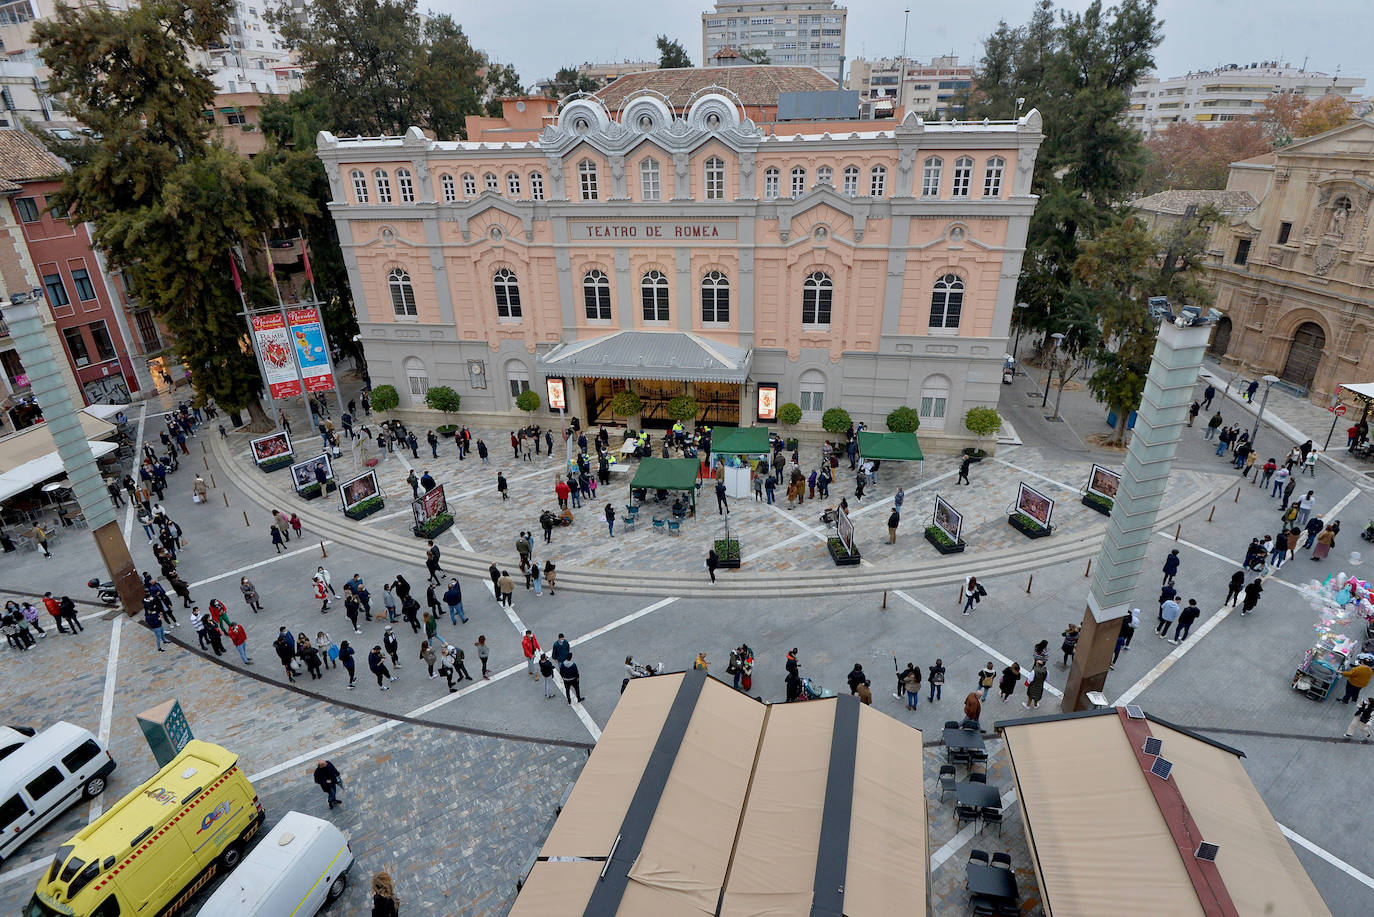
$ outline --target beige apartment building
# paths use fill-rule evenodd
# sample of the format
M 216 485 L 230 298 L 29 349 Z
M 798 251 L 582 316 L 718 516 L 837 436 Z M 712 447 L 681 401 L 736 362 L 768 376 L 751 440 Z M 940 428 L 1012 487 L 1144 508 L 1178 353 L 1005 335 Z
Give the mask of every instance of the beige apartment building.
M 948 120 L 960 117 L 963 113 L 962 100 L 973 86 L 976 76 L 974 66 L 961 65 L 957 56 L 934 57 L 927 65 L 913 59 L 889 58 L 870 60 L 858 57 L 849 66 L 845 79 L 845 88 L 859 91 L 862 110 L 875 118 L 894 117 L 900 112 L 914 112 L 927 119 Z
M 847 10 L 830 0 L 718 0 L 714 10 L 702 13 L 702 58 L 704 66 L 711 66 L 722 49 L 729 48 L 740 54 L 755 50 L 765 50 L 772 65 L 810 66 L 836 81 L 841 80 L 844 57 Z
M 1371 235 L 1371 204 L 1374 200 L 1374 120 L 1360 119 L 1334 130 L 1304 139 L 1265 156 L 1233 164 L 1228 189 L 1258 192 L 1259 206 L 1216 230 L 1209 271 L 1217 294 L 1216 305 L 1224 314 L 1214 336 L 1210 351 L 1250 375 L 1275 374 L 1289 387 L 1321 403 L 1327 401 L 1341 383 L 1374 381 L 1374 350 L 1370 347 L 1374 318 L 1374 240 Z

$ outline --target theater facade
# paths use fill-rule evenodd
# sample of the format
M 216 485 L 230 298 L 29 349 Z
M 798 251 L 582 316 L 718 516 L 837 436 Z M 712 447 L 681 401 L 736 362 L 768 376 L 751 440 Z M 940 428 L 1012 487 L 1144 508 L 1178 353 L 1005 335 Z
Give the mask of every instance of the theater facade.
M 322 133 L 319 140 L 373 384 L 395 384 L 404 407 L 422 408 L 428 387 L 450 385 L 463 396 L 463 410 L 517 418 L 516 395 L 531 388 L 542 398 L 537 423 L 561 406 L 585 425 L 627 420 L 610 412 L 614 394 L 629 387 L 641 397 L 642 416 L 627 419 L 650 428 L 669 425 L 665 406 L 676 395 L 692 394 L 706 423 L 747 425 L 775 420 L 778 405 L 794 401 L 809 425 L 834 406 L 880 430 L 890 410 L 906 404 L 920 411 L 923 443 L 962 445 L 964 412 L 975 405 L 995 406 L 1033 197 L 1029 188 L 1042 125 L 1035 110 L 1014 122 L 924 123 L 913 114 L 895 122 L 753 123 L 737 95 L 712 87 L 678 101 L 647 88 L 610 108 L 593 95 L 566 100 L 531 139 L 437 142 L 413 128 L 403 137 L 345 139 Z

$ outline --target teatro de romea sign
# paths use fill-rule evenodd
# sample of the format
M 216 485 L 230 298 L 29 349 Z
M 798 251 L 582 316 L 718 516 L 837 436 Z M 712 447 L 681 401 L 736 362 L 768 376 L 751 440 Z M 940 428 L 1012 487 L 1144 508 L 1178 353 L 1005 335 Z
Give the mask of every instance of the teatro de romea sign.
M 667 221 L 641 220 L 619 221 L 569 220 L 569 237 L 571 241 L 627 242 L 645 241 L 650 242 L 729 241 L 736 240 L 736 224 L 732 221 Z

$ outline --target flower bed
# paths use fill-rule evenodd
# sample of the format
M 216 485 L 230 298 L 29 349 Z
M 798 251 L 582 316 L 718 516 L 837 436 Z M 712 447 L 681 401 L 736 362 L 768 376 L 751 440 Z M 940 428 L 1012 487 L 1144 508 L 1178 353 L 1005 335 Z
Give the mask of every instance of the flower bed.
M 930 525 L 925 528 L 925 538 L 941 555 L 957 553 L 965 550 L 966 544 L 962 539 L 956 542 L 950 539 L 946 533 L 934 525 Z
M 265 461 L 258 464 L 258 469 L 264 473 L 271 473 L 291 466 L 295 461 L 294 454 L 290 453 L 273 457 Z
M 360 520 L 367 517 L 380 510 L 384 507 L 384 499 L 380 496 L 374 496 L 344 511 L 345 516 L 350 519 L 356 520 Z
M 430 519 L 423 526 L 417 525 L 412 527 L 413 534 L 417 537 L 424 538 L 432 538 L 452 527 L 454 523 L 453 517 L 449 512 L 445 512 Z
M 719 568 L 739 569 L 741 565 L 741 550 L 739 540 L 731 537 L 730 539 L 716 539 L 713 544 L 719 560 Z
M 828 550 L 833 560 L 837 566 L 847 566 L 858 565 L 861 561 L 860 552 L 856 549 L 851 552 L 847 550 L 840 538 L 833 536 L 827 539 Z
M 1085 493 L 1080 501 L 1083 505 L 1104 515 L 1110 515 L 1115 502 L 1109 498 L 1092 493 Z
M 1008 517 L 1008 524 L 1029 538 L 1038 538 L 1052 534 L 1052 526 L 1046 527 L 1027 515 L 1019 512 Z

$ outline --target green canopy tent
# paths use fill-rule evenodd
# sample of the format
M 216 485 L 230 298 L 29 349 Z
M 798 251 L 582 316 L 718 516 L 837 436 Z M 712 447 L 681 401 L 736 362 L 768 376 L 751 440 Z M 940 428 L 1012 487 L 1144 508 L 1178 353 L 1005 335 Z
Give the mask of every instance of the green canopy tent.
M 923 477 L 923 456 L 916 433 L 883 433 L 864 431 L 857 434 L 860 454 L 862 458 L 878 461 L 915 461 L 920 463 L 920 473 Z
M 632 496 L 636 489 L 653 490 L 681 491 L 689 494 L 694 513 L 695 511 L 696 484 L 699 468 L 697 461 L 689 458 L 669 459 L 647 457 L 642 459 L 630 484 Z
M 762 427 L 739 428 L 735 427 L 718 427 L 713 429 L 711 440 L 712 453 L 720 455 L 766 455 L 772 450 L 767 429 Z

